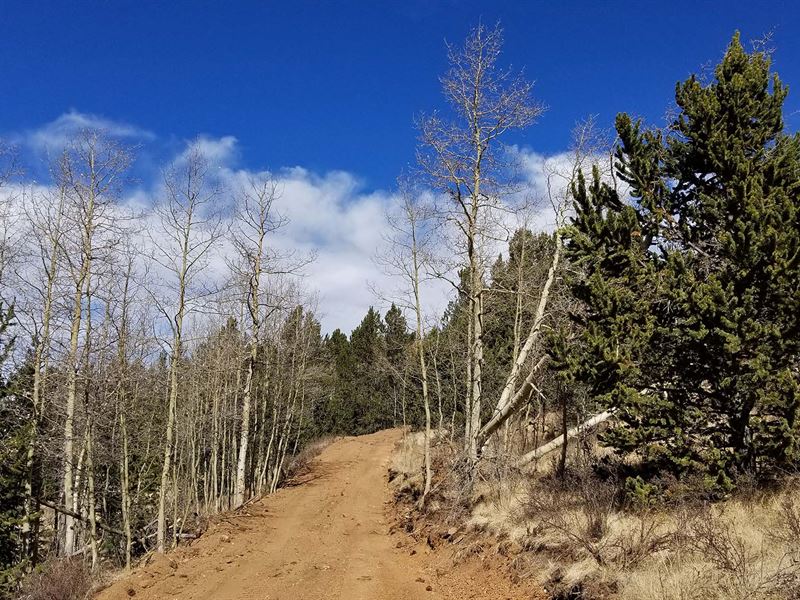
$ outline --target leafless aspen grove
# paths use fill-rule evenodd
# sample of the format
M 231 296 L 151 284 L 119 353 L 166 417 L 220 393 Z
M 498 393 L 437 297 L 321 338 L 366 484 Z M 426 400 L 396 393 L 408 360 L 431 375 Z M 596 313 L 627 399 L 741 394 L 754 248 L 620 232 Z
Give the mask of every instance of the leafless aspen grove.
M 26 518 L 22 530 L 27 552 L 36 557 L 43 527 L 49 531 L 46 550 L 65 556 L 86 552 L 96 566 L 102 547 L 113 548 L 122 564 L 130 564 L 132 548 L 163 550 L 194 534 L 202 516 L 240 505 L 251 495 L 277 489 L 288 461 L 312 431 L 309 421 L 314 400 L 321 394 L 322 371 L 315 366 L 320 342 L 319 325 L 308 308 L 310 300 L 295 276 L 312 257 L 281 254 L 269 245 L 269 236 L 281 226 L 275 181 L 267 174 L 242 181 L 240 189 L 221 189 L 210 175 L 208 160 L 194 148 L 163 171 L 162 198 L 143 212 L 119 202 L 132 152 L 100 131 L 84 131 L 69 143 L 53 163 L 53 186 L 15 184 L 7 199 L 3 285 L 14 292 L 15 343 L 27 336 L 33 342 L 21 358 L 26 369 L 17 375 L 30 404 L 31 435 L 26 438 Z M 225 245 L 225 279 L 212 278 L 205 272 L 219 245 Z

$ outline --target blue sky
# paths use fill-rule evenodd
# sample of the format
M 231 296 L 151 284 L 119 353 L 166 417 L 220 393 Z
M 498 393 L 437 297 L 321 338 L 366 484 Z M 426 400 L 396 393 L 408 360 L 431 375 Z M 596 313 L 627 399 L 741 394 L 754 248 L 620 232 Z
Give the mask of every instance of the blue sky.
M 800 3 L 789 1 L 581 1 L 479 2 L 464 0 L 233 2 L 201 1 L 1 1 L 0 9 L 0 135 L 33 130 L 71 110 L 125 122 L 150 132 L 165 148 L 202 133 L 213 137 L 236 136 L 240 163 L 250 167 L 301 166 L 317 174 L 340 169 L 356 175 L 367 189 L 391 187 L 397 174 L 414 159 L 413 115 L 441 106 L 437 77 L 445 68 L 444 39 L 459 42 L 479 19 L 489 23 L 501 20 L 506 31 L 506 61 L 523 67 L 536 82 L 536 96 L 550 107 L 540 123 L 514 141 L 545 154 L 564 149 L 573 123 L 591 113 L 609 126 L 617 111 L 630 111 L 657 122 L 670 101 L 674 84 L 704 63 L 718 59 L 735 28 L 748 40 L 774 30 L 776 68 L 798 94 L 790 94 L 788 125 L 797 130 L 800 121 Z
M 535 97 L 550 108 L 535 127 L 507 141 L 517 144 L 535 189 L 543 164 L 565 150 L 575 122 L 595 113 L 601 126 L 610 127 L 617 111 L 629 111 L 659 125 L 672 100 L 675 83 L 719 58 L 737 28 L 745 41 L 774 32 L 775 66 L 792 90 L 787 103 L 788 128 L 800 130 L 800 2 L 619 1 L 478 2 L 469 0 L 227 2 L 204 0 L 77 0 L 58 2 L 0 0 L 0 137 L 18 144 L 29 178 L 40 182 L 47 177 L 43 150 L 55 151 L 80 126 L 99 126 L 139 148 L 127 199 L 150 207 L 158 198 L 159 168 L 197 142 L 229 181 L 264 168 L 281 174 L 283 211 L 291 222 L 274 241 L 280 248 L 318 255 L 306 271 L 305 286 L 319 294 L 319 314 L 326 332 L 338 327 L 349 332 L 372 304 L 385 304 L 372 290 L 387 294 L 396 284 L 377 267 L 374 257 L 386 245 L 385 209 L 392 204 L 396 176 L 413 163 L 416 138 L 413 116 L 442 107 L 438 78 L 446 69 L 445 39 L 458 44 L 480 20 L 489 25 L 501 20 L 506 37 L 505 63 L 522 68 L 536 82 Z M 450 288 L 426 291 L 431 315 L 441 314 Z M 541 213 L 535 227 L 552 228 L 552 216 Z

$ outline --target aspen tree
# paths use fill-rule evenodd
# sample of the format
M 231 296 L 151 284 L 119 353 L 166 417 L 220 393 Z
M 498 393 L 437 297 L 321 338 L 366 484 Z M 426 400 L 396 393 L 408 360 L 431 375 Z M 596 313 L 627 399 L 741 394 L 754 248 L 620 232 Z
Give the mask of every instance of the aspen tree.
M 269 252 L 267 236 L 283 225 L 285 221 L 274 209 L 274 203 L 279 196 L 278 183 L 270 176 L 251 177 L 240 192 L 232 239 L 239 257 L 238 273 L 245 281 L 245 303 L 250 321 L 250 329 L 244 381 L 238 458 L 234 491 L 234 506 L 239 506 L 245 502 L 247 457 L 250 444 L 250 418 L 253 390 L 254 373 L 257 362 L 263 322 L 262 279 L 274 266 L 269 263 L 275 252 Z
M 22 532 L 25 553 L 34 564 L 38 554 L 38 506 L 33 487 L 36 467 L 36 453 L 40 425 L 44 417 L 44 390 L 46 385 L 50 356 L 51 331 L 56 281 L 61 264 L 60 252 L 62 248 L 64 209 L 66 191 L 62 181 L 55 192 L 37 198 L 33 193 L 29 196 L 30 202 L 24 206 L 25 214 L 36 245 L 32 259 L 42 263 L 42 281 L 41 296 L 36 295 L 34 302 L 42 305 L 40 318 L 34 317 L 34 322 L 38 322 L 33 357 L 33 379 L 31 393 L 33 416 L 27 450 L 25 490 L 26 503 Z
M 132 505 L 130 487 L 130 457 L 128 423 L 129 381 L 128 377 L 129 343 L 132 298 L 134 293 L 133 280 L 137 255 L 135 250 L 130 244 L 130 240 L 126 240 L 126 244 L 122 251 L 122 268 L 119 274 L 121 280 L 119 290 L 119 308 L 117 338 L 116 375 L 117 379 L 115 388 L 121 443 L 121 453 L 119 460 L 121 500 L 121 513 L 125 538 L 124 556 L 126 569 L 130 569 L 132 545 L 131 514 Z
M 543 107 L 531 99 L 532 83 L 498 66 L 503 41 L 501 28 L 488 29 L 480 24 L 468 37 L 463 47 L 448 46 L 449 70 L 441 79 L 444 96 L 453 114 L 453 121 L 435 114 L 421 121 L 420 167 L 434 185 L 449 197 L 450 203 L 443 210 L 442 218 L 455 227 L 465 275 L 463 285 L 469 304 L 466 421 L 466 448 L 471 458 L 476 461 L 479 452 L 478 433 L 481 427 L 482 402 L 484 273 L 485 267 L 484 244 L 500 212 L 509 209 L 503 198 L 516 187 L 503 156 L 502 141 L 507 132 L 527 128 L 543 113 Z
M 400 304 L 413 311 L 415 318 L 414 350 L 420 371 L 420 375 L 425 422 L 424 446 L 425 484 L 421 502 L 423 504 L 430 490 L 432 478 L 431 455 L 431 413 L 429 393 L 428 368 L 424 341 L 426 333 L 425 322 L 422 305 L 422 285 L 429 276 L 431 259 L 430 255 L 432 208 L 421 196 L 421 191 L 413 188 L 407 180 L 401 180 L 399 193 L 400 197 L 398 204 L 395 208 L 396 212 L 390 211 L 388 217 L 390 232 L 386 239 L 389 250 L 378 257 L 378 261 L 382 264 L 388 273 L 402 280 L 402 287 L 398 292 Z M 440 427 L 442 418 L 440 396 Z M 437 389 L 441 397 L 441 387 Z
M 157 209 L 163 239 L 154 239 L 155 261 L 169 273 L 174 294 L 170 309 L 161 304 L 161 309 L 167 318 L 172 336 L 170 352 L 167 414 L 158 504 L 156 547 L 159 552 L 164 552 L 167 531 L 166 514 L 167 492 L 173 467 L 172 461 L 174 450 L 177 405 L 179 390 L 179 370 L 183 355 L 184 322 L 196 295 L 192 287 L 197 273 L 204 265 L 204 260 L 221 235 L 219 218 L 210 213 L 210 209 L 221 193 L 211 180 L 208 161 L 194 144 L 184 157 L 164 172 L 164 201 Z
M 100 239 L 109 223 L 111 206 L 119 193 L 123 176 L 131 161 L 130 153 L 100 131 L 86 129 L 76 137 L 62 154 L 59 164 L 59 183 L 66 191 L 68 205 L 65 224 L 73 234 L 73 238 L 66 239 L 63 254 L 72 279 L 73 290 L 68 349 L 63 452 L 64 456 L 63 489 L 64 503 L 75 511 L 79 504 L 78 487 L 75 483 L 74 452 L 74 436 L 78 373 L 80 368 L 79 341 L 84 309 L 83 305 Z M 69 556 L 74 551 L 76 522 L 72 515 L 65 514 L 62 553 Z

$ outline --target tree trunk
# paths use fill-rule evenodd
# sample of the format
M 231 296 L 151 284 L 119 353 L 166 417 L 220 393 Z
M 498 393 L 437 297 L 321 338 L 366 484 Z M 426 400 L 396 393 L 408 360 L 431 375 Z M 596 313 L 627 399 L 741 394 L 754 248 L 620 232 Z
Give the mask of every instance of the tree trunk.
M 131 566 L 131 553 L 132 547 L 131 524 L 130 512 L 131 508 L 130 487 L 128 435 L 126 418 L 123 409 L 120 413 L 120 433 L 122 440 L 122 459 L 120 467 L 121 475 L 121 496 L 123 528 L 125 536 L 125 566 L 126 570 L 130 570 Z
M 99 556 L 97 538 L 97 523 L 95 489 L 95 484 L 93 454 L 93 420 L 91 417 L 87 425 L 87 446 L 86 450 L 87 492 L 88 515 L 89 529 L 89 542 L 92 560 L 92 572 L 96 573 L 99 568 Z
M 63 490 L 64 500 L 67 505 L 74 504 L 74 424 L 77 389 L 77 366 L 78 345 L 82 316 L 82 305 L 84 282 L 85 277 L 81 277 L 76 284 L 73 302 L 73 309 L 68 359 L 67 384 L 67 394 L 65 410 L 64 437 L 64 459 Z M 69 556 L 73 554 L 75 547 L 75 521 L 73 516 L 65 513 L 64 524 L 64 535 L 63 556 Z
M 181 353 L 181 332 L 184 306 L 183 301 L 183 284 L 181 288 L 178 313 L 176 320 L 169 374 L 169 395 L 166 432 L 165 436 L 164 455 L 160 482 L 157 524 L 157 535 L 156 550 L 161 553 L 165 552 L 166 530 L 166 496 L 170 473 L 174 439 L 178 392 L 178 371 Z
M 54 240 L 50 248 L 50 260 L 47 277 L 42 316 L 42 330 L 34 353 L 34 376 L 32 390 L 32 399 L 33 416 L 26 454 L 26 468 L 24 518 L 22 526 L 23 547 L 25 554 L 31 562 L 34 567 L 38 560 L 38 515 L 39 509 L 36 490 L 34 488 L 37 475 L 36 459 L 35 455 L 40 425 L 44 415 L 44 390 L 49 362 L 48 348 L 50 341 L 50 330 L 52 314 L 52 306 L 57 265 L 58 242 Z
M 568 433 L 568 408 L 567 397 L 560 385 L 558 386 L 562 412 L 561 416 L 562 434 L 562 438 L 566 440 Z M 566 465 L 567 459 L 568 443 L 563 443 L 561 447 L 561 452 L 558 469 L 558 475 L 563 480 L 566 475 Z
M 436 353 L 433 354 L 433 367 L 435 378 L 437 391 L 438 411 L 438 428 L 440 432 L 443 430 L 443 425 L 444 413 L 443 415 L 442 389 L 441 380 L 437 362 L 437 358 L 438 348 Z M 438 341 L 439 333 L 437 330 L 437 348 L 438 346 Z
M 568 430 L 565 435 L 561 435 L 547 443 L 535 449 L 519 458 L 518 465 L 523 466 L 542 457 L 563 445 L 567 441 L 587 430 L 597 426 L 612 417 L 615 411 L 608 410 L 593 416 L 593 417 L 575 427 Z
M 255 323 L 250 344 L 250 353 L 248 359 L 243 394 L 240 440 L 234 498 L 234 507 L 241 506 L 245 500 L 245 489 L 246 483 L 245 479 L 249 441 L 250 417 L 252 390 L 252 384 L 258 349 L 258 328 Z
M 543 287 L 531 329 L 523 346 L 513 364 L 497 405 L 494 416 L 483 427 L 476 437 L 481 449 L 491 435 L 510 417 L 522 401 L 527 400 L 529 393 L 536 387 L 532 385 L 532 375 L 536 372 L 536 367 L 531 371 L 528 378 L 520 389 L 516 391 L 516 386 L 520 370 L 527 360 L 530 351 L 540 336 L 551 289 L 556 277 L 562 250 L 562 242 L 560 233 L 557 229 L 555 236 L 555 246 L 551 263 L 545 283 Z

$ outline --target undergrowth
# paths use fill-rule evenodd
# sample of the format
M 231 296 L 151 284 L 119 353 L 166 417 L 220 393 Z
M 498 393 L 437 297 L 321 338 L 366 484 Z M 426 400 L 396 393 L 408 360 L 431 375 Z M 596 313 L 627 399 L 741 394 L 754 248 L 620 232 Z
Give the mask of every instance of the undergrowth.
M 745 485 L 735 494 L 722 501 L 710 502 L 700 481 L 662 481 L 660 496 L 635 494 L 625 480 L 607 469 L 594 469 L 592 460 L 577 461 L 582 467 L 569 469 L 561 476 L 546 464 L 538 471 L 521 471 L 510 458 L 490 456 L 471 471 L 458 446 L 442 438 L 434 446 L 435 479 L 431 496 L 421 511 L 418 501 L 422 483 L 421 434 L 409 434 L 398 448 L 389 473 L 399 499 L 407 505 L 401 525 L 407 531 L 416 530 L 432 544 L 452 543 L 455 556 L 491 551 L 505 556 L 513 578 L 536 579 L 551 599 L 596 600 L 787 600 L 800 598 L 800 501 L 794 499 L 800 489 L 800 479 L 791 476 L 767 490 Z

